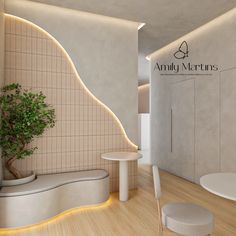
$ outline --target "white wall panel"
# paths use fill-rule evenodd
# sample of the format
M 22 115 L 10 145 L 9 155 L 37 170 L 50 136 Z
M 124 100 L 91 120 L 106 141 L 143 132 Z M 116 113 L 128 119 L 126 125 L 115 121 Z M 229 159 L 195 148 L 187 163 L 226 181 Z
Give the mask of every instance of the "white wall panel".
M 236 68 L 231 70 L 223 71 L 221 74 L 220 80 L 221 88 L 220 106 L 221 116 L 221 124 L 220 128 L 221 136 L 221 143 L 220 152 L 221 156 L 220 165 L 221 171 L 236 172 Z
M 179 82 L 171 84 L 171 135 L 170 158 L 170 165 L 169 170 L 174 173 L 192 181 L 194 180 L 194 117 L 194 80 L 188 80 L 190 81 Z
M 198 183 L 201 176 L 209 173 L 221 171 L 236 171 L 236 95 L 236 35 L 235 31 L 236 25 L 236 8 L 168 45 L 150 55 L 151 105 L 151 158 L 153 163 L 157 163 L 162 168 Z M 195 65 L 217 65 L 219 71 L 199 71 L 189 70 L 170 75 L 162 75 L 167 72 L 155 70 L 156 62 L 166 65 L 188 63 Z M 169 151 L 171 143 L 170 141 L 171 131 L 170 119 L 171 93 L 172 95 L 172 102 L 179 104 L 179 101 L 188 102 L 183 107 L 177 106 L 179 116 L 178 120 L 174 120 L 176 126 L 174 131 L 178 142 L 178 159 L 170 158 Z M 194 163 L 193 178 L 189 178 L 184 172 L 186 168 L 186 155 L 191 158 L 192 154 L 187 154 L 187 150 L 193 150 L 192 142 L 187 138 L 192 131 L 193 127 L 188 125 L 192 118 L 188 115 L 193 113 L 194 108 Z M 188 57 L 181 59 L 177 59 L 173 56 L 178 50 L 183 41 L 187 41 L 188 45 Z M 179 83 L 181 80 L 183 84 L 194 80 L 194 89 L 186 87 L 186 90 L 177 88 L 173 88 L 172 83 Z M 192 168 L 192 164 L 189 164 L 187 168 Z M 191 100 L 194 95 L 194 102 Z
M 210 79 L 204 78 L 195 81 L 195 138 L 195 157 L 196 161 L 195 172 L 195 179 L 197 183 L 201 176 L 209 173 L 218 171 L 220 170 L 219 141 L 219 78 Z

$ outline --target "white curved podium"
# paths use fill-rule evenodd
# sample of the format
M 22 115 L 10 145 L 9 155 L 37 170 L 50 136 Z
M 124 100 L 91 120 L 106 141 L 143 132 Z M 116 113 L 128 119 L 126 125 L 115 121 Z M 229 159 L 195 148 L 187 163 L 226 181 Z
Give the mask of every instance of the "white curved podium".
M 34 224 L 54 216 L 62 212 L 75 207 L 98 204 L 105 201 L 109 198 L 109 174 L 104 170 L 92 170 L 90 171 L 82 171 L 38 176 L 36 180 L 27 184 L 11 187 L 3 187 L 0 191 L 0 228 L 19 227 Z

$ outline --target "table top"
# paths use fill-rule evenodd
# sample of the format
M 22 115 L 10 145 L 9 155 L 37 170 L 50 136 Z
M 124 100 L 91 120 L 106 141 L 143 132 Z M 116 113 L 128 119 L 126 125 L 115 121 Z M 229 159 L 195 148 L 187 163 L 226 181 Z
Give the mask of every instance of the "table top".
M 217 195 L 230 200 L 236 201 L 236 173 L 212 173 L 214 174 L 209 174 L 201 177 L 200 180 L 200 182 L 201 186 L 210 192 Z
M 102 158 L 107 160 L 120 161 L 130 161 L 137 160 L 141 158 L 142 158 L 142 154 L 134 152 L 112 152 L 108 153 L 105 153 L 101 155 Z

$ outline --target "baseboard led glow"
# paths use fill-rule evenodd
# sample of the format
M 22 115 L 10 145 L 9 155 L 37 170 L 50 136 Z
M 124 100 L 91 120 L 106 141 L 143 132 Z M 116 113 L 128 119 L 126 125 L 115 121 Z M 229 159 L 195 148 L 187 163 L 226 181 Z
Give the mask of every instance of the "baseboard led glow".
M 64 218 L 74 214 L 78 214 L 80 212 L 92 210 L 99 210 L 108 207 L 112 204 L 112 197 L 111 197 L 105 202 L 97 205 L 87 206 L 81 207 L 68 210 L 53 217 L 47 220 L 40 222 L 40 223 L 28 226 L 13 228 L 9 229 L 5 228 L 0 229 L 0 236 L 2 235 L 10 234 L 22 231 L 27 231 L 25 232 L 35 229 L 37 229 L 50 223 L 56 223 L 56 221 L 58 221 Z
M 28 24 L 47 35 L 49 38 L 53 40 L 56 44 L 62 51 L 68 60 L 72 67 L 72 69 L 83 88 L 89 96 L 93 98 L 93 99 L 97 104 L 101 106 L 108 111 L 108 112 L 114 119 L 118 125 L 125 139 L 131 146 L 137 150 L 137 145 L 132 142 L 128 137 L 121 123 L 121 122 L 116 115 L 112 112 L 110 108 L 109 108 L 103 103 L 94 96 L 85 85 L 83 81 L 81 79 L 73 62 L 71 58 L 66 51 L 62 46 L 53 36 L 43 29 L 30 21 L 27 20 L 20 17 L 9 14 L 5 14 L 5 16 L 11 17 L 19 20 Z

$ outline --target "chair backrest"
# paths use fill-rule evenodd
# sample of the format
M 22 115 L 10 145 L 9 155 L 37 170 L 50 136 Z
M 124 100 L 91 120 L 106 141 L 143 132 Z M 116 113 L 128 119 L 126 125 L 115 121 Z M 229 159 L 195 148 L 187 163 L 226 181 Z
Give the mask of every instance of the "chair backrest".
M 161 192 L 160 177 L 158 167 L 154 165 L 152 168 L 153 172 L 153 181 L 154 183 L 155 197 L 157 199 L 158 201 L 161 196 Z

